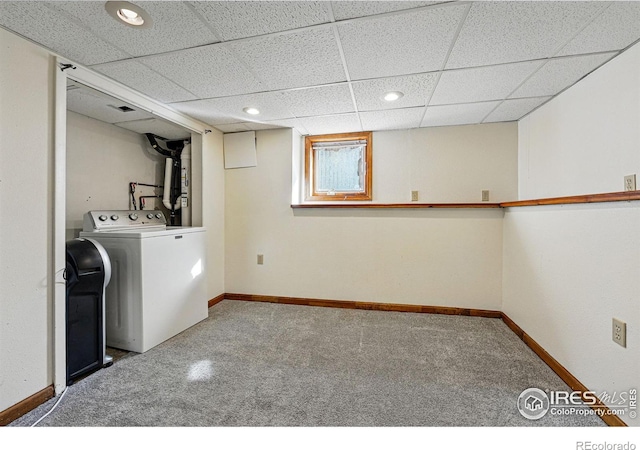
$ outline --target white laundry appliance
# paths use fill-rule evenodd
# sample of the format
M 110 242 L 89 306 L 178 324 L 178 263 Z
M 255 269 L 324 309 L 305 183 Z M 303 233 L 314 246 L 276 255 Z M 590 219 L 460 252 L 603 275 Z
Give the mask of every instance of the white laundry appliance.
M 208 312 L 205 284 L 205 229 L 201 227 L 167 227 L 164 215 L 159 211 L 102 210 L 89 212 L 84 215 L 83 230 L 79 237 L 90 238 L 98 242 L 106 249 L 111 261 L 111 281 L 106 290 L 106 343 L 111 347 L 142 353 L 207 318 Z

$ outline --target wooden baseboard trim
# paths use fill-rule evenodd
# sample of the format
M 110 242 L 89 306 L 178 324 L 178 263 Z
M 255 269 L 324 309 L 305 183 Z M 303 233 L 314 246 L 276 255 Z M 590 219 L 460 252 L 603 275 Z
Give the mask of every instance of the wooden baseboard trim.
M 454 315 L 473 316 L 491 318 L 501 318 L 501 311 L 476 309 L 449 307 L 400 304 L 368 302 L 335 300 L 289 297 L 226 293 L 223 297 L 228 300 L 250 301 L 323 307 L 372 310 L 402 312 L 425 313 Z
M 53 385 L 51 385 L 38 392 L 0 413 L 0 426 L 5 426 L 44 403 L 53 397 L 55 392 Z
M 511 319 L 506 314 L 502 313 L 502 319 L 507 326 L 535 353 L 574 391 L 583 392 L 590 390 L 583 384 L 532 338 Z M 628 426 L 625 422 L 616 415 L 612 415 L 609 408 L 605 404 L 598 400 L 597 404 L 591 406 L 591 408 L 597 411 L 600 418 L 609 426 Z
M 225 294 L 221 294 L 213 298 L 208 301 L 208 306 L 209 308 L 213 306 L 221 301 L 225 299 Z

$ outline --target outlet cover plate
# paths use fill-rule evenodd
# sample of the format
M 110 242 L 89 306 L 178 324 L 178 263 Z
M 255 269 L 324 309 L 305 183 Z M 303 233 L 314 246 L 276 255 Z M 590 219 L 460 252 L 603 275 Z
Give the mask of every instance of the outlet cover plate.
M 624 177 L 624 190 L 627 191 L 635 191 L 636 189 L 636 174 L 632 174 Z
M 484 202 L 489 201 L 489 190 L 482 190 L 482 201 Z
M 411 191 L 411 201 L 413 202 L 417 202 L 419 199 L 419 192 L 417 191 Z
M 612 322 L 612 340 L 616 343 L 626 348 L 626 323 L 619 320 L 613 317 Z

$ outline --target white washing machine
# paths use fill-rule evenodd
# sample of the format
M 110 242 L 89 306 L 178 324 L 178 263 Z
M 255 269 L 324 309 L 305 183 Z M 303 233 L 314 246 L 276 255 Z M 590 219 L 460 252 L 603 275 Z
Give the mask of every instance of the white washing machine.
M 164 215 L 159 211 L 123 211 L 104 210 L 87 212 L 84 217 L 83 231 L 79 236 L 96 240 L 105 248 L 111 260 L 112 272 L 111 281 L 106 290 L 106 343 L 111 347 L 142 353 L 207 318 L 208 312 L 205 284 L 205 229 L 201 227 L 167 227 Z

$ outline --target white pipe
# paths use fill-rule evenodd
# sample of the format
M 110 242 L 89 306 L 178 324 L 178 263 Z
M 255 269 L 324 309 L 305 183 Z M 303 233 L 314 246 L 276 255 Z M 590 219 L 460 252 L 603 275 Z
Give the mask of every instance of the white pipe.
M 172 186 L 172 176 L 173 160 L 170 158 L 166 158 L 165 163 L 165 175 L 163 195 L 163 204 L 167 209 L 171 211 L 170 195 Z M 180 209 L 181 201 L 179 196 L 174 206 L 174 210 L 176 211 Z
M 184 201 L 181 216 L 181 226 L 191 226 L 191 206 L 190 202 L 191 192 L 191 145 L 187 143 L 181 153 L 181 197 Z

